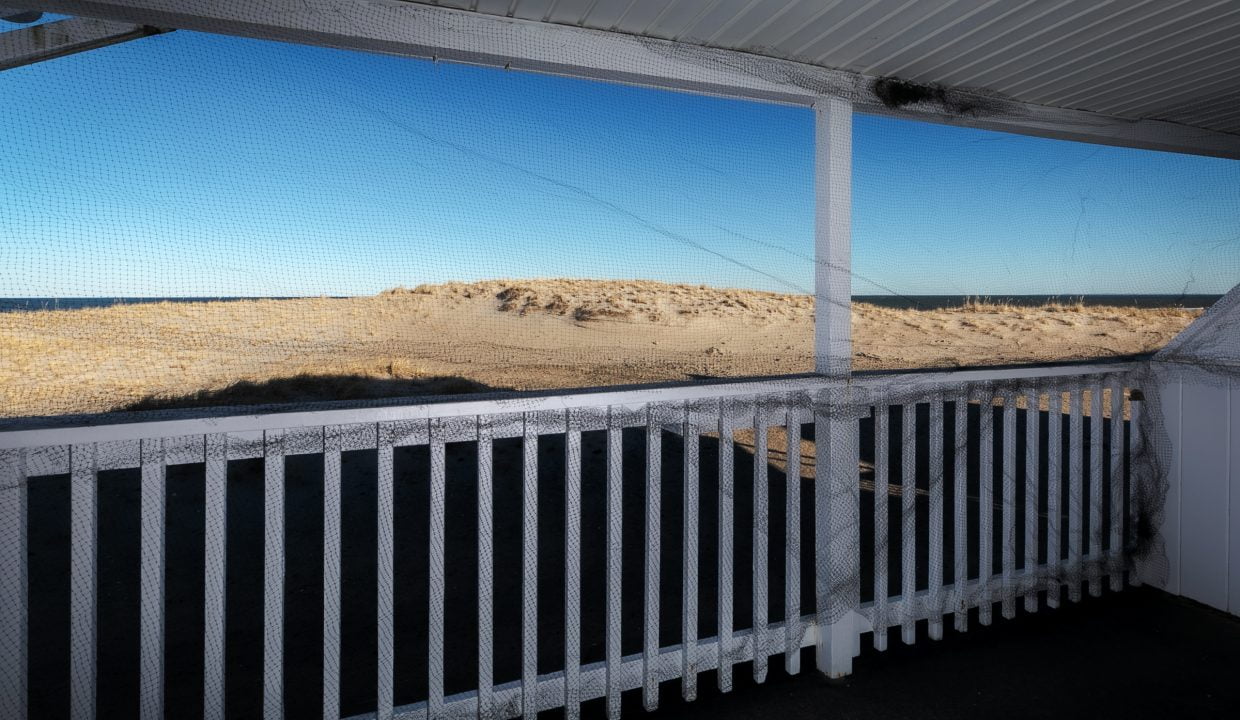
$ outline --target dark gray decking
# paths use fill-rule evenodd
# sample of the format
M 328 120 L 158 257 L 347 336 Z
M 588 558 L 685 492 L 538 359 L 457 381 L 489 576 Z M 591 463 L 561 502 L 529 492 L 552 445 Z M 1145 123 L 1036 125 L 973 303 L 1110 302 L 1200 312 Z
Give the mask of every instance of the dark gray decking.
M 663 718 L 775 718 L 779 720 L 933 718 L 1240 718 L 1240 620 L 1199 604 L 1151 589 L 1137 588 L 1086 599 L 1078 605 L 1065 604 L 1058 610 L 1027 614 L 983 628 L 972 623 L 967 633 L 955 633 L 948 624 L 942 642 L 926 642 L 922 626 L 916 646 L 903 646 L 894 635 L 886 653 L 875 652 L 863 637 L 863 653 L 857 660 L 853 677 L 831 683 L 813 671 L 791 678 L 775 665 L 765 685 L 755 687 L 745 665 L 735 668 L 736 689 L 727 695 L 714 691 L 714 674 L 700 676 L 701 695 L 693 704 L 679 701 L 678 688 L 666 687 L 659 712 L 641 716 L 640 696 L 625 697 L 626 717 Z M 591 703 L 589 717 L 602 717 L 601 708 Z M 810 654 L 804 655 L 804 668 L 812 667 Z

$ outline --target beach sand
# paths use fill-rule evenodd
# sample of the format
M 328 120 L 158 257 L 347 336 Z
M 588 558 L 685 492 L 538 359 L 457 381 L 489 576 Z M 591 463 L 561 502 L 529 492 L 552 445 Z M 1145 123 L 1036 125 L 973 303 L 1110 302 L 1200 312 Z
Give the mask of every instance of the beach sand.
M 119 305 L 105 308 L 0 314 L 0 415 L 14 417 L 181 406 L 314 401 L 505 390 L 529 390 L 804 373 L 812 371 L 813 297 L 642 281 L 544 280 L 494 281 L 401 288 L 370 297 Z M 904 310 L 853 304 L 854 364 L 858 370 L 960 367 L 1103 358 L 1145 353 L 1161 347 L 1200 313 L 1195 310 L 1051 305 L 1033 308 L 973 303 L 963 307 L 938 310 Z

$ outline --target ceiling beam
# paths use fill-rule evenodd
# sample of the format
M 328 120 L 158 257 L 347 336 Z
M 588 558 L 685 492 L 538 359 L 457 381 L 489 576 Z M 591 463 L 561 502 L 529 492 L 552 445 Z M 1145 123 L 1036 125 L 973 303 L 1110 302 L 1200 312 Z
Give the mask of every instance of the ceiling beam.
M 0 33 L 0 71 L 14 68 L 148 36 L 166 31 L 154 27 L 92 18 L 71 18 Z
M 133 23 L 483 65 L 747 99 L 809 106 L 822 95 L 850 99 L 857 111 L 1074 141 L 1240 159 L 1240 136 L 1156 120 L 1136 120 L 1083 111 L 1037 105 L 970 90 L 909 85 L 850 72 L 752 54 L 569 26 L 498 17 L 396 0 L 249 0 L 245 2 L 205 2 L 194 0 L 28 0 L 40 10 Z

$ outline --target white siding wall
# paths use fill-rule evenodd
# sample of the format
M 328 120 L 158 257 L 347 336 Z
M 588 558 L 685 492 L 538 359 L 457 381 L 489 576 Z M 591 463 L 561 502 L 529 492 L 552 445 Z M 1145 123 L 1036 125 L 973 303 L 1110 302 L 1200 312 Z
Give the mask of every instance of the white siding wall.
M 1171 448 L 1167 477 L 1169 485 L 1162 528 L 1169 570 L 1164 589 L 1240 616 L 1240 381 L 1202 370 L 1166 370 L 1159 388 L 1164 421 Z

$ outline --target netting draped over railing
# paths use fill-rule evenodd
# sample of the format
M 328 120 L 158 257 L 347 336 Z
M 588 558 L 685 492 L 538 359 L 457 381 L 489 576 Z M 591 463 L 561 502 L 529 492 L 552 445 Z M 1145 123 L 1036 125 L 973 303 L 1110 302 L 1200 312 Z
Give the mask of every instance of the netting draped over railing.
M 318 412 L 292 418 L 270 415 L 160 420 L 81 431 L 72 445 L 38 444 L 67 434 L 53 430 L 4 436 L 6 563 L 6 619 L 3 635 L 10 716 L 74 713 L 156 715 L 170 707 L 202 707 L 205 713 L 360 715 L 513 717 L 601 698 L 614 716 L 626 691 L 640 689 L 647 709 L 658 705 L 659 683 L 678 678 L 685 698 L 698 695 L 698 674 L 711 671 L 725 692 L 740 662 L 762 682 L 776 656 L 785 672 L 801 671 L 801 649 L 818 646 L 844 623 L 853 635 L 872 628 L 878 650 L 893 626 L 911 643 L 924 619 L 931 639 L 975 622 L 1058 604 L 1136 580 L 1136 563 L 1150 564 L 1163 482 L 1146 447 L 1159 441 L 1143 388 L 1145 365 L 860 377 L 845 385 L 814 379 L 631 392 Z M 58 564 L 31 562 L 67 550 L 73 560 L 69 584 L 57 580 Z M 67 619 L 72 645 L 31 641 L 63 631 Z M 853 457 L 850 472 L 828 449 Z M 175 609 L 197 607 L 190 622 Z
M 0 73 L 0 717 L 517 717 L 599 701 L 607 715 L 657 706 L 675 679 L 684 698 L 807 668 L 845 675 L 866 634 L 880 651 L 896 627 L 906 643 L 956 630 L 1169 576 L 1163 510 L 1178 441 L 1167 383 L 1235 388 L 1238 357 L 1240 256 L 1240 162 L 977 130 L 1000 119 L 1041 123 L 1004 98 L 881 77 L 864 81 L 789 62 L 620 35 L 604 64 L 577 30 L 554 43 L 531 23 L 477 24 L 411 3 L 359 2 L 351 13 L 311 0 L 284 15 L 296 40 L 323 43 L 373 35 L 369 53 L 210 33 L 262 33 L 254 22 L 165 33 Z M 424 56 L 429 35 L 453 52 Z

